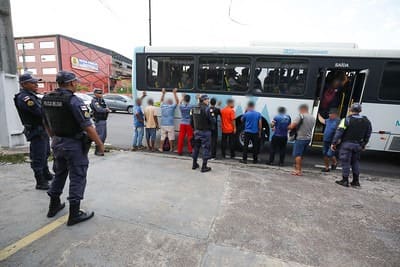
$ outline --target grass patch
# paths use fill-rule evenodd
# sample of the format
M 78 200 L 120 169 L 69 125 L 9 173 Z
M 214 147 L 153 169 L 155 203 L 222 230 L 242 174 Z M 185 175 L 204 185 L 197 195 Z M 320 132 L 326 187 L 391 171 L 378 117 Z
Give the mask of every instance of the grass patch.
M 26 157 L 30 155 L 26 153 L 17 153 L 15 154 L 0 154 L 0 163 L 10 163 L 15 164 L 22 163 L 26 162 Z

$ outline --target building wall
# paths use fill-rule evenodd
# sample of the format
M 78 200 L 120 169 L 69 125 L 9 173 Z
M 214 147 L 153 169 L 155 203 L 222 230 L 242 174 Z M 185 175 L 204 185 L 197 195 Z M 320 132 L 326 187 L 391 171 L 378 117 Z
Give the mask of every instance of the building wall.
M 87 89 L 91 91 L 95 88 L 100 88 L 104 90 L 102 91 L 108 92 L 109 82 L 110 70 L 112 59 L 111 55 L 109 55 L 79 43 L 61 36 L 60 38 L 61 58 L 61 65 L 63 70 L 73 71 L 77 75 L 80 80 L 82 88 Z M 71 60 L 72 56 L 73 57 L 78 60 L 84 60 L 90 62 L 93 66 L 93 64 L 97 64 L 97 70 L 93 69 L 80 69 L 76 66 L 74 67 Z
M 39 84 L 39 91 L 48 91 L 56 88 L 55 79 L 55 75 L 59 70 L 59 59 L 57 41 L 56 35 L 52 37 L 30 38 L 21 38 L 15 39 L 15 44 L 17 60 L 17 65 L 18 73 L 21 74 L 24 72 L 24 67 L 31 71 L 34 75 L 43 80 L 43 82 Z M 25 45 L 25 67 L 22 59 L 23 55 L 23 51 L 22 46 Z M 34 62 L 31 62 L 33 58 Z

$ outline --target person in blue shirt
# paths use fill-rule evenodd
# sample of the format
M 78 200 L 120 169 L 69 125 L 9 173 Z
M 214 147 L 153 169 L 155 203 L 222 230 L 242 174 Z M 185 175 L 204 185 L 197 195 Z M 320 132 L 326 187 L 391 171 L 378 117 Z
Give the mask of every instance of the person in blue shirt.
M 334 170 L 337 168 L 337 160 L 334 151 L 330 148 L 332 143 L 333 138 L 335 134 L 335 132 L 340 122 L 340 119 L 338 118 L 337 109 L 334 108 L 329 110 L 329 114 L 327 119 L 324 119 L 322 115 L 318 114 L 318 118 L 321 123 L 325 125 L 325 129 L 323 135 L 323 149 L 324 163 L 325 167 L 320 171 L 324 172 L 328 172 L 330 171 L 329 164 L 331 161 L 331 169 Z
M 248 149 L 250 141 L 252 142 L 253 146 L 253 162 L 254 164 L 258 163 L 258 157 L 262 128 L 262 117 L 260 113 L 254 110 L 256 105 L 251 100 L 248 104 L 246 113 L 242 116 L 241 120 L 244 125 L 244 139 L 243 158 L 239 161 L 242 163 L 247 164 L 247 159 Z
M 175 130 L 174 123 L 175 112 L 176 108 L 179 103 L 179 100 L 177 94 L 177 88 L 173 89 L 173 93 L 175 101 L 175 104 L 171 98 L 169 98 L 164 102 L 166 91 L 163 87 L 160 103 L 161 103 L 160 109 L 161 107 L 161 136 L 159 152 L 163 152 L 163 145 L 166 138 L 168 138 L 169 142 L 170 151 L 174 151 Z
M 179 107 L 181 114 L 181 119 L 178 140 L 177 151 L 178 155 L 182 155 L 183 151 L 184 143 L 185 138 L 187 138 L 187 143 L 188 151 L 191 155 L 192 153 L 192 148 L 191 141 L 193 137 L 193 129 L 191 125 L 191 115 L 190 113 L 193 107 L 197 106 L 196 105 L 190 104 L 191 99 L 190 95 L 183 94 L 181 103 Z
M 144 113 L 141 107 L 143 99 L 146 97 L 146 92 L 144 91 L 141 97 L 136 99 L 133 113 L 134 113 L 133 119 L 134 125 L 134 130 L 132 146 L 131 152 L 132 151 L 140 150 L 144 149 L 142 142 L 144 134 Z
M 282 107 L 278 107 L 278 115 L 276 115 L 272 121 L 271 126 L 274 134 L 271 140 L 270 157 L 267 163 L 268 165 L 272 165 L 274 161 L 275 157 L 275 153 L 278 152 L 280 157 L 279 166 L 283 166 L 285 158 L 286 153 L 286 149 L 288 138 L 288 127 L 291 123 L 291 117 L 286 114 L 286 108 Z

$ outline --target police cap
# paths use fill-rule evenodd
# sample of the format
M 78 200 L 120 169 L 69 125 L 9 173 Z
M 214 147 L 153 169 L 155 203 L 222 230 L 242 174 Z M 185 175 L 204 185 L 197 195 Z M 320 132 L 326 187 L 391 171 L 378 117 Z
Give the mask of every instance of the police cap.
M 206 94 L 205 94 L 201 96 L 200 99 L 202 101 L 209 99 L 209 96 Z
M 19 76 L 19 82 L 22 83 L 29 82 L 36 83 L 40 81 L 42 81 L 42 79 L 38 79 L 33 77 L 31 73 L 25 73 Z
M 94 94 L 102 94 L 103 92 L 103 90 L 99 88 L 95 88 L 93 91 Z
M 78 81 L 78 79 L 74 73 L 66 71 L 59 71 L 56 76 L 56 82 L 62 84 L 63 84 L 74 81 Z
M 362 111 L 362 107 L 360 103 L 353 103 L 350 108 L 350 111 L 353 112 L 360 113 Z

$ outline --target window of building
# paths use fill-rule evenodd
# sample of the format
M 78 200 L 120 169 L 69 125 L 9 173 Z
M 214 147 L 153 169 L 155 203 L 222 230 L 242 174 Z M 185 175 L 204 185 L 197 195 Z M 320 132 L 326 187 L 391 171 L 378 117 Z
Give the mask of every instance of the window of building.
M 42 41 L 44 42 L 40 42 L 39 45 L 39 46 L 41 49 L 46 48 L 54 48 L 54 42 L 52 41 Z
M 18 43 L 17 45 L 17 49 L 19 50 L 23 50 L 23 49 L 27 50 L 34 49 L 34 43 L 30 42 L 25 42 L 23 43 Z
M 298 60 L 293 61 L 291 60 L 277 60 L 260 58 L 256 62 L 254 86 L 254 91 L 260 93 L 264 93 L 286 95 L 303 95 L 305 88 L 305 83 L 308 66 L 308 61 Z
M 147 83 L 149 87 L 154 88 L 182 88 L 189 89 L 193 88 L 193 81 L 194 59 L 191 57 L 179 56 L 175 56 L 167 57 L 161 56 L 159 57 L 149 57 L 147 60 Z
M 379 96 L 381 99 L 388 100 L 400 101 L 400 62 L 388 62 L 385 66 L 382 79 L 381 87 L 379 92 Z
M 54 55 L 41 55 L 41 61 L 44 62 L 51 62 L 56 61 L 56 56 Z
M 23 56 L 19 56 L 19 62 L 22 63 L 24 62 L 24 58 L 25 58 L 25 62 L 35 62 L 36 60 L 35 56 L 30 56 L 27 55 Z
M 202 90 L 219 91 L 230 91 L 245 92 L 249 89 L 250 71 L 250 65 L 251 61 L 250 58 L 240 57 L 200 57 L 199 62 L 199 76 L 198 78 L 199 86 Z
M 57 69 L 55 68 L 43 68 L 42 71 L 43 74 L 55 74 L 57 73 Z
M 37 69 L 35 68 L 28 68 L 25 72 L 26 74 L 26 72 L 36 75 L 37 73 Z
M 38 83 L 38 88 L 44 88 L 44 83 Z

